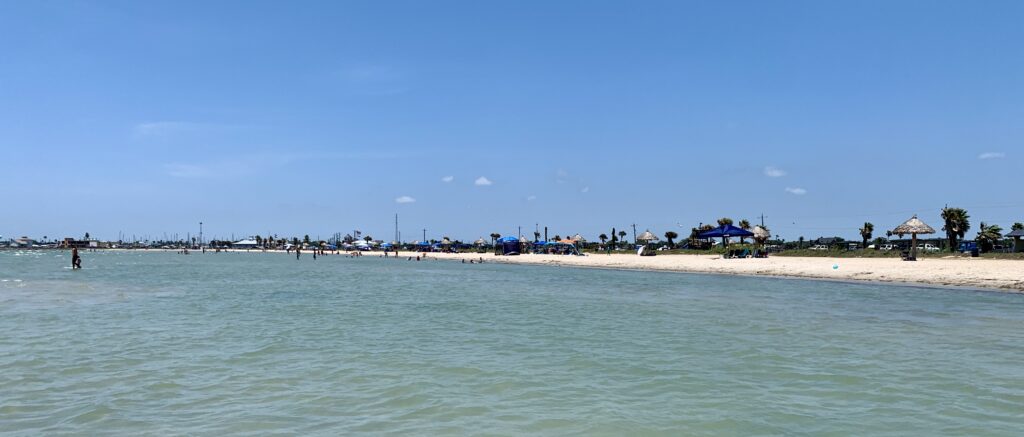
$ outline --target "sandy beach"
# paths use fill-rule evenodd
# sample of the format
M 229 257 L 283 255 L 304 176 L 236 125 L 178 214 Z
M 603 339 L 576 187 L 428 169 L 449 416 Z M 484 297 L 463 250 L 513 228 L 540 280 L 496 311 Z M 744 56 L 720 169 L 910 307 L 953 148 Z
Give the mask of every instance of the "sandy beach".
M 997 289 L 1024 293 L 1024 262 L 1017 260 L 1005 260 L 970 258 L 927 258 L 912 263 L 892 258 L 773 257 L 762 259 L 723 259 L 717 255 L 665 255 L 650 257 L 641 257 L 630 254 L 591 254 L 587 256 L 541 255 L 497 256 L 490 254 L 465 253 L 458 254 L 430 253 L 429 258 L 457 260 L 482 258 L 487 262 L 534 264 L 579 267 L 668 271 L 826 279 L 874 281 Z M 417 256 L 410 252 L 401 252 L 400 256 Z

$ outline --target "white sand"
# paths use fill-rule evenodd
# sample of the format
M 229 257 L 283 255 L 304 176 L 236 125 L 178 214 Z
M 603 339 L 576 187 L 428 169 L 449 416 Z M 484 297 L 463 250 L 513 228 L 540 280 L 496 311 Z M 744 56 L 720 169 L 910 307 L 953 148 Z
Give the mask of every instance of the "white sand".
M 452 254 L 430 253 L 429 258 L 460 260 L 483 258 L 485 262 L 517 263 L 600 268 L 651 270 L 792 277 L 840 280 L 859 280 L 1002 289 L 1024 293 L 1024 261 L 974 258 L 927 258 L 914 262 L 908 262 L 895 258 L 844 258 L 775 256 L 765 259 L 722 259 L 717 255 L 663 255 L 651 257 L 642 257 L 631 254 L 592 254 L 585 256 L 539 255 L 497 256 L 490 254 Z M 402 252 L 400 256 L 416 256 L 416 253 Z

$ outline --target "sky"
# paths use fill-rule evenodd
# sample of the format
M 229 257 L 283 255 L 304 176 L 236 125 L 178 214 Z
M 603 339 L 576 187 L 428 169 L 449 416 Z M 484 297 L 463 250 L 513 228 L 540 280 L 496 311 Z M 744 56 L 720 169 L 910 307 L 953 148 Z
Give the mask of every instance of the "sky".
M 264 235 L 325 237 L 357 230 L 380 239 L 393 240 L 396 213 L 404 241 L 445 236 L 462 240 L 548 228 L 550 236 L 580 233 L 591 240 L 613 228 L 688 233 L 691 227 L 726 217 L 762 221 L 781 238 L 839 236 L 854 240 L 863 221 L 874 222 L 877 236 L 916 214 L 938 230 L 943 205 L 966 207 L 972 217 L 972 236 L 981 220 L 1005 227 L 1024 218 L 1024 1 L 909 1 L 674 1 L 366 2 L 0 1 L 0 236 L 92 236 L 105 239 L 197 233 L 203 221 L 205 239 Z

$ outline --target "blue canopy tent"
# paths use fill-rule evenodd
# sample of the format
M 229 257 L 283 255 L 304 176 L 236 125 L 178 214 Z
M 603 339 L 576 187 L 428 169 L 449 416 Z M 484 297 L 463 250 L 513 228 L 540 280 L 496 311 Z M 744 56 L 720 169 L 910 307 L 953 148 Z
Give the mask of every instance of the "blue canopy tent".
M 431 250 L 431 245 L 429 242 L 423 241 L 419 241 L 421 242 L 416 242 L 416 251 L 419 252 L 430 252 Z
M 520 255 L 520 243 L 519 238 L 510 236 L 499 238 L 496 243 L 496 254 L 501 255 Z
M 699 238 L 723 238 L 723 248 L 726 244 L 726 239 L 732 237 L 752 237 L 754 236 L 753 232 L 734 226 L 730 224 L 726 224 L 719 227 L 699 234 Z

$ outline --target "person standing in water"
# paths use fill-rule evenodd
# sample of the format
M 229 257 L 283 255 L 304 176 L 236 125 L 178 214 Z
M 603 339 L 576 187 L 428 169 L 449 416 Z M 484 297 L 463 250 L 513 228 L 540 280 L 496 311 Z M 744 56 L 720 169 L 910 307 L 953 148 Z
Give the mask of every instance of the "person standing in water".
M 297 245 L 295 249 L 296 255 L 296 259 L 299 260 L 301 254 L 301 250 Z
M 72 251 L 72 268 L 75 269 L 81 269 L 81 259 L 78 252 L 78 248 L 73 246 Z

